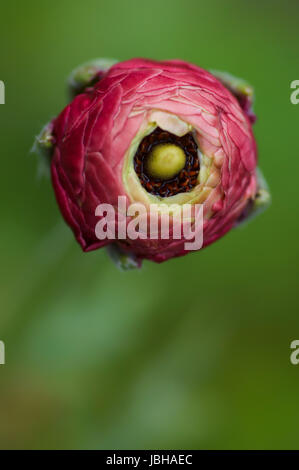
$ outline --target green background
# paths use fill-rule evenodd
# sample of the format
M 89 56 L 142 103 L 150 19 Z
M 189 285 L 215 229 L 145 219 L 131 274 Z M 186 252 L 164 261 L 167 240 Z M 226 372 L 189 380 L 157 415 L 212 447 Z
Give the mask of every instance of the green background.
M 290 82 L 299 78 L 298 1 L 225 1 L 151 0 L 19 1 L 12 0 L 1 4 L 0 42 L 1 46 L 0 77 L 6 84 L 6 105 L 0 106 L 1 170 L 1 288 L 0 338 L 6 344 L 6 365 L 0 367 L 0 448 L 81 448 L 104 449 L 155 448 L 222 449 L 299 448 L 299 368 L 290 363 L 290 341 L 299 339 L 298 296 L 298 243 L 299 107 L 290 103 Z M 206 68 L 222 69 L 247 79 L 256 89 L 255 109 L 259 117 L 255 130 L 259 148 L 260 164 L 271 188 L 273 203 L 269 210 L 246 227 L 235 230 L 207 249 L 161 265 L 145 262 L 142 271 L 120 273 L 109 260 L 104 249 L 84 255 L 61 219 L 49 180 L 37 177 L 37 159 L 30 151 L 34 136 L 47 121 L 66 105 L 65 79 L 73 68 L 84 61 L 100 56 L 123 60 L 137 56 L 159 59 L 182 58 Z

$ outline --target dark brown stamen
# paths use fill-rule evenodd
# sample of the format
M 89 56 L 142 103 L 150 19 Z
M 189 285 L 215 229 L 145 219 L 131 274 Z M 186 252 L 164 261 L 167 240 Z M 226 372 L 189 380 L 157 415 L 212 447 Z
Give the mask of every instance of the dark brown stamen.
M 154 131 L 143 139 L 140 144 L 134 158 L 134 168 L 140 180 L 142 185 L 149 193 L 162 197 L 169 197 L 184 192 L 189 192 L 197 185 L 200 166 L 197 150 L 199 150 L 191 132 L 181 137 L 180 137 L 156 127 Z M 147 160 L 154 147 L 164 143 L 170 143 L 180 147 L 184 150 L 186 157 L 186 162 L 184 168 L 173 178 L 166 180 L 151 177 L 147 172 Z

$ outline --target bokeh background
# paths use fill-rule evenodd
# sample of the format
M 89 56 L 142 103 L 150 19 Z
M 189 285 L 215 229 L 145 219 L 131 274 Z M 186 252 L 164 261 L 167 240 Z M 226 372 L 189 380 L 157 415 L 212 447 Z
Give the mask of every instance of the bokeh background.
M 6 83 L 6 105 L 0 106 L 1 178 L 1 285 L 0 339 L 6 344 L 6 366 L 0 366 L 0 447 L 4 449 L 139 449 L 162 448 L 215 449 L 299 449 L 299 368 L 290 363 L 290 341 L 299 339 L 298 294 L 298 243 L 299 107 L 290 103 L 290 82 L 299 78 L 298 1 L 149 0 L 19 1 L 1 2 L 0 57 L 0 79 Z M 273 202 L 269 210 L 246 227 L 233 231 L 208 249 L 161 265 L 145 262 L 142 270 L 126 273 L 118 272 L 103 250 L 83 255 L 69 230 L 61 220 L 49 179 L 37 177 L 37 159 L 30 151 L 34 137 L 45 123 L 66 105 L 65 79 L 74 66 L 99 56 L 123 60 L 136 56 L 160 59 L 181 58 L 205 67 L 225 70 L 245 78 L 255 86 L 258 121 L 255 127 L 261 166 L 271 187 Z

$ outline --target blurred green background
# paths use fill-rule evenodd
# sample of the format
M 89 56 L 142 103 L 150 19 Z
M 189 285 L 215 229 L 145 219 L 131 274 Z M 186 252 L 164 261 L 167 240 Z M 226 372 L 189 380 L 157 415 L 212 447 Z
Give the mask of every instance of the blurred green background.
M 85 449 L 176 448 L 200 449 L 299 448 L 299 367 L 290 364 L 290 341 L 299 339 L 298 294 L 298 243 L 299 107 L 290 103 L 290 82 L 299 78 L 298 1 L 150 0 L 26 1 L 12 0 L 1 4 L 1 50 L 0 79 L 6 83 L 6 104 L 0 107 L 1 169 L 1 294 L 0 339 L 6 344 L 6 365 L 0 367 L 0 448 L 66 448 Z M 83 255 L 69 230 L 61 220 L 49 180 L 37 177 L 37 159 L 30 152 L 34 136 L 47 121 L 66 105 L 65 79 L 74 66 L 99 56 L 123 59 L 139 56 L 159 59 L 182 58 L 206 68 L 222 69 L 245 78 L 255 86 L 258 121 L 255 127 L 261 166 L 271 187 L 274 202 L 268 211 L 246 227 L 233 231 L 208 249 L 161 265 L 145 262 L 142 271 L 120 273 L 111 263 L 104 250 Z

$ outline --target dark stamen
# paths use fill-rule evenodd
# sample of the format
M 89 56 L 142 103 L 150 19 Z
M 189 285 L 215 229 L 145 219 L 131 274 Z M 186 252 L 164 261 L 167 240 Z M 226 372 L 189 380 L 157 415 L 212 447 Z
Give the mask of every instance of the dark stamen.
M 199 160 L 197 151 L 198 147 L 191 132 L 181 137 L 180 137 L 156 127 L 154 131 L 143 139 L 140 144 L 134 158 L 134 168 L 140 180 L 143 187 L 150 193 L 162 197 L 169 197 L 179 193 L 191 191 L 198 183 L 198 176 L 200 168 Z M 154 146 L 165 143 L 170 143 L 179 146 L 184 150 L 186 157 L 186 162 L 184 168 L 174 177 L 167 180 L 163 180 L 158 178 L 154 178 L 147 173 L 147 160 Z

